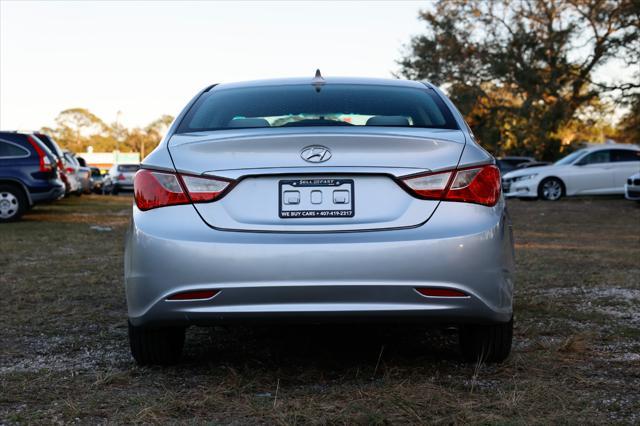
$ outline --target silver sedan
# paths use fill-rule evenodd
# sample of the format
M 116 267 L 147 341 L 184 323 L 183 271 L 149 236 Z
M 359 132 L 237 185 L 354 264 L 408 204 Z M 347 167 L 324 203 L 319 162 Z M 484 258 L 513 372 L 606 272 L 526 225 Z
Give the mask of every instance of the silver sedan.
M 438 88 L 424 82 L 351 78 L 324 78 L 317 72 L 316 77 L 213 85 L 200 92 L 175 120 L 161 144 L 145 159 L 135 177 L 135 205 L 126 244 L 125 278 L 131 352 L 139 364 L 170 364 L 179 361 L 187 326 L 271 320 L 290 322 L 359 321 L 437 323 L 458 326 L 464 359 L 500 362 L 508 356 L 512 341 L 514 270 L 512 232 L 494 159 L 480 147 L 458 111 Z

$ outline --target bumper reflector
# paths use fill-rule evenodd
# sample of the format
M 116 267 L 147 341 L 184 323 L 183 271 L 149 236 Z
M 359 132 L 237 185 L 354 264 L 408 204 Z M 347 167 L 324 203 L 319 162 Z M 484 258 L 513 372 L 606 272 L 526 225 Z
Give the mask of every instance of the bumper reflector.
M 434 297 L 470 297 L 465 293 L 457 290 L 440 288 L 416 288 L 416 291 L 425 296 Z
M 199 290 L 197 291 L 192 291 L 177 293 L 170 296 L 165 300 L 201 300 L 210 299 L 218 293 L 218 290 Z

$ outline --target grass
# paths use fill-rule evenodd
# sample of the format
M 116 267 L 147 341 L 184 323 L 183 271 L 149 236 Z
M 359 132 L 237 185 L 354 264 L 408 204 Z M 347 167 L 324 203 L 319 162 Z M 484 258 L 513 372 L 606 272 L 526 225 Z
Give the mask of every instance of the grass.
M 453 332 L 402 327 L 305 327 L 189 329 L 184 364 L 171 368 L 137 368 L 130 358 L 126 334 L 126 311 L 122 284 L 123 240 L 128 225 L 131 199 L 126 197 L 83 196 L 36 208 L 20 222 L 2 225 L 0 232 L 0 423 L 155 423 L 311 424 L 467 423 L 640 423 L 640 231 L 640 205 L 615 198 L 572 199 L 554 203 L 509 201 L 516 238 L 517 273 L 515 342 L 512 356 L 502 365 L 469 365 L 461 362 Z

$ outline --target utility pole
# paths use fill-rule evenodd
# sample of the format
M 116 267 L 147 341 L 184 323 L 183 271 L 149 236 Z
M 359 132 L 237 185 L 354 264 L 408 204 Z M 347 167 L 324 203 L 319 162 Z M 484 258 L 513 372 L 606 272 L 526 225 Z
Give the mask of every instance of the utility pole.
M 120 120 L 122 113 L 122 111 L 118 110 L 116 116 L 116 147 L 115 162 L 118 163 L 119 161 L 119 146 L 120 140 L 122 133 L 120 125 Z

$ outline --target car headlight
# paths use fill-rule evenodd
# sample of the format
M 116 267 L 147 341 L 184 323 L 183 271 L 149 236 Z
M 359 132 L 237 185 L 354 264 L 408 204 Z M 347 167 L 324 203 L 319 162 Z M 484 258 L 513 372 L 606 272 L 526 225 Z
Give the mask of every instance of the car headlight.
M 513 178 L 513 180 L 514 182 L 528 180 L 535 178 L 537 175 L 537 173 L 533 174 L 531 174 L 517 177 Z

